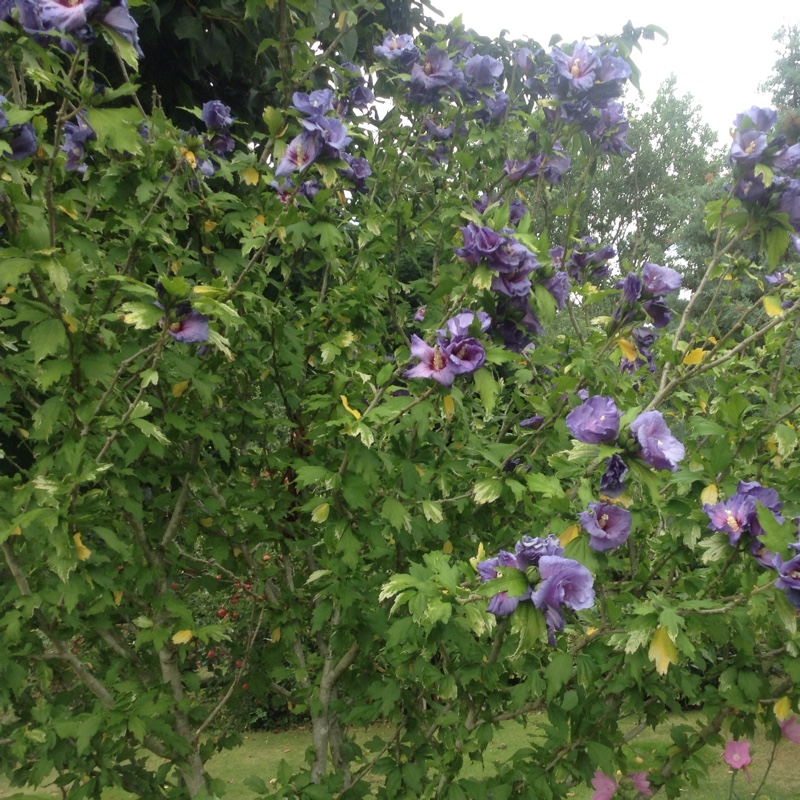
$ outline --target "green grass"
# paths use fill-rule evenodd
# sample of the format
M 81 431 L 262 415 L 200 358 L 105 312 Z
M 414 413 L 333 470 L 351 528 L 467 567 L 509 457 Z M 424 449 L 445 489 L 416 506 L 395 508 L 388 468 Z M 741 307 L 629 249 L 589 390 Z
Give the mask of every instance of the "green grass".
M 252 800 L 256 795 L 242 783 L 247 776 L 256 774 L 269 784 L 276 774 L 279 763 L 284 759 L 294 766 L 301 766 L 310 741 L 308 730 L 298 729 L 286 732 L 245 734 L 240 748 L 218 754 L 208 763 L 209 773 L 227 783 L 229 797 L 239 800 Z M 797 745 L 787 741 L 781 743 L 767 781 L 758 797 L 770 800 L 797 800 L 798 792 L 794 786 L 796 779 L 796 762 L 800 752 Z M 483 765 L 475 762 L 465 766 L 465 774 L 476 776 L 494 772 L 496 762 L 501 763 L 518 748 L 526 745 L 535 727 L 508 722 L 486 750 Z M 710 770 L 709 780 L 698 788 L 689 787 L 680 795 L 687 800 L 727 800 L 731 773 L 721 756 L 721 749 L 709 749 L 706 759 Z M 641 760 L 637 767 L 642 770 L 657 769 L 664 762 L 671 744 L 667 728 L 656 731 L 647 731 L 631 743 L 631 755 Z M 738 775 L 735 784 L 736 796 L 742 800 L 751 800 L 760 782 L 771 752 L 771 744 L 762 738 L 756 738 L 751 749 L 753 760 L 751 767 L 752 781 L 748 783 L 744 774 Z M 7 800 L 48 800 L 62 796 L 57 791 L 44 789 L 25 791 L 7 788 L 7 784 L 0 783 L 0 798 Z M 589 800 L 593 791 L 589 787 L 575 786 L 569 796 L 575 800 Z M 134 796 L 121 791 L 108 791 L 103 800 L 128 800 Z M 385 735 L 388 729 L 379 727 L 363 733 L 359 740 Z

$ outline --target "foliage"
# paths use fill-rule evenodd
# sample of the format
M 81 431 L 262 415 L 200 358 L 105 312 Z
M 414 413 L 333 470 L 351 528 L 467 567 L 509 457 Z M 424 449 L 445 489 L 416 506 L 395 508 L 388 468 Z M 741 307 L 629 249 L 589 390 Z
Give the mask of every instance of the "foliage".
M 237 742 L 224 723 L 245 695 L 312 720 L 307 768 L 252 778 L 254 792 L 271 797 L 555 798 L 602 773 L 635 773 L 625 741 L 682 707 L 698 708 L 701 723 L 672 726 L 673 748 L 647 779 L 672 797 L 704 774 L 703 748 L 766 726 L 769 737 L 792 736 L 798 697 L 794 540 L 800 499 L 795 420 L 797 372 L 788 355 L 798 327 L 800 296 L 792 276 L 764 277 L 790 258 L 792 171 L 754 109 L 740 121 L 742 153 L 764 133 L 763 157 L 733 165 L 731 191 L 706 210 L 713 247 L 679 319 L 669 307 L 681 275 L 632 254 L 624 276 L 582 213 L 594 168 L 626 155 L 628 122 L 616 98 L 634 72 L 625 59 L 659 29 L 626 27 L 618 39 L 542 51 L 534 42 L 486 41 L 455 23 L 445 28 L 421 22 L 416 40 L 387 32 L 367 73 L 341 64 L 357 51 L 372 5 L 248 4 L 275 32 L 257 46 L 282 77 L 257 121 L 231 111 L 218 83 L 197 97 L 199 72 L 188 81 L 193 129 L 175 125 L 170 103 L 146 109 L 127 73 L 139 63 L 124 6 L 92 5 L 78 21 L 19 25 L 25 1 L 3 21 L 4 77 L 0 282 L 3 507 L 0 534 L 3 557 L 0 675 L 2 770 L 19 786 L 55 781 L 69 798 L 98 797 L 111 785 L 148 797 L 212 797 L 225 791 L 204 769 L 210 755 Z M 531 737 L 486 778 L 463 772 L 510 719 L 528 721 Z M 747 279 L 759 290 L 729 324 L 720 325 L 728 286 Z M 389 735 L 358 744 L 351 732 L 381 720 Z M 781 172 L 758 199 L 736 189 Z

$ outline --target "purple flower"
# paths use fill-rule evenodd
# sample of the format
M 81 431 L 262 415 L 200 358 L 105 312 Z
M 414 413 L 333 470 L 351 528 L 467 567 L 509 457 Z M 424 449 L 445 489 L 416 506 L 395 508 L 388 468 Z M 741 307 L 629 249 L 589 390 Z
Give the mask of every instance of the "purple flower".
M 623 112 L 622 106 L 618 102 L 613 102 L 599 110 L 599 117 L 593 129 L 589 132 L 592 139 L 598 142 L 601 152 L 617 154 L 621 156 L 623 152 L 633 152 L 633 148 L 627 144 L 626 139 L 629 129 L 629 123 Z
M 450 363 L 450 369 L 455 374 L 468 374 L 478 370 L 485 362 L 485 349 L 475 338 L 456 336 L 442 349 Z
M 487 55 L 474 55 L 464 65 L 464 74 L 469 85 L 477 87 L 487 87 L 494 86 L 503 73 L 503 63 L 497 59 Z
M 737 494 L 751 497 L 763 506 L 771 511 L 778 524 L 783 523 L 784 519 L 779 513 L 783 505 L 776 491 L 767 487 L 763 487 L 759 482 L 755 481 L 748 482 L 740 481 L 737 487 Z M 748 517 L 747 521 L 750 532 L 753 536 L 762 536 L 766 533 L 758 519 L 757 512 L 757 507 L 754 502 L 752 511 Z
M 112 6 L 99 20 L 102 24 L 113 30 L 124 38 L 132 45 L 139 56 L 143 58 L 144 54 L 139 45 L 138 34 L 138 25 L 131 15 L 127 4 L 127 0 L 118 0 Z
M 209 324 L 208 317 L 194 310 L 192 310 L 180 319 L 172 323 L 168 327 L 168 333 L 176 340 L 183 343 L 200 343 L 208 341 L 209 329 Z
M 445 127 L 437 126 L 435 122 L 429 118 L 425 118 L 424 123 L 429 136 L 435 141 L 446 141 L 451 139 L 455 131 L 456 123 L 454 122 Z
M 589 547 L 597 551 L 604 551 L 618 547 L 626 541 L 630 533 L 631 525 L 631 513 L 625 509 L 606 503 L 590 503 L 588 511 L 582 512 L 579 516 L 579 520 L 582 526 L 590 535 Z
M 335 118 L 318 116 L 311 118 L 303 119 L 302 124 L 306 131 L 317 134 L 322 142 L 321 156 L 331 158 L 343 158 L 344 149 L 352 140 L 347 134 L 347 128 L 341 120 Z
M 89 18 L 98 10 L 103 0 L 77 0 L 73 2 L 62 0 L 38 0 L 38 12 L 42 30 L 50 30 L 54 29 L 68 33 L 78 31 L 88 26 Z
M 11 148 L 11 152 L 6 154 L 7 157 L 17 161 L 21 161 L 37 152 L 38 143 L 35 131 L 31 123 L 29 122 L 19 125 L 13 126 L 7 130 L 11 138 L 6 140 Z
M 295 92 L 292 97 L 292 106 L 301 113 L 310 117 L 321 117 L 333 109 L 334 94 L 331 89 L 321 89 L 307 93 Z
M 543 285 L 554 299 L 558 308 L 563 310 L 568 299 L 571 286 L 569 275 L 565 272 L 558 271 L 552 277 L 543 281 Z
M 477 570 L 482 582 L 487 582 L 498 577 L 497 568 L 510 567 L 524 572 L 527 566 L 517 555 L 501 550 L 496 557 L 484 560 L 477 564 Z M 500 592 L 491 599 L 487 607 L 487 611 L 497 616 L 505 616 L 513 613 L 520 601 L 531 599 L 531 590 L 529 585 L 524 593 L 510 598 L 507 591 Z
M 472 266 L 477 266 L 482 260 L 495 252 L 504 242 L 503 237 L 488 227 L 478 227 L 474 222 L 469 222 L 467 226 L 461 228 L 462 235 L 464 240 L 464 248 L 454 248 L 455 254 L 465 260 Z
M 779 204 L 779 211 L 786 213 L 789 217 L 789 222 L 795 230 L 800 230 L 800 180 L 794 179 L 790 179 L 781 193 Z
M 647 314 L 652 319 L 652 323 L 655 328 L 664 328 L 669 324 L 672 315 L 670 310 L 666 303 L 660 299 L 650 299 L 643 303 L 642 307 Z
M 610 498 L 617 498 L 625 489 L 625 479 L 628 473 L 628 469 L 620 455 L 616 454 L 605 460 L 605 469 L 600 481 L 600 493 Z
M 642 412 L 631 424 L 630 429 L 636 438 L 640 446 L 640 457 L 647 463 L 657 469 L 665 469 L 677 472 L 679 462 L 685 457 L 685 449 L 681 442 L 674 437 L 663 418 L 662 414 L 657 411 Z
M 423 64 L 414 64 L 411 71 L 411 80 L 412 100 L 422 100 L 435 98 L 439 90 L 446 87 L 457 89 L 463 85 L 463 74 L 461 70 L 456 68 L 446 51 L 440 48 L 434 47 L 426 52 Z
M 397 60 L 404 69 L 407 69 L 416 62 L 420 54 L 419 50 L 414 44 L 412 36 L 408 34 L 403 34 L 395 35 L 392 31 L 388 31 L 385 35 L 382 44 L 374 47 L 375 54 L 383 58 L 390 60 Z
M 576 610 L 589 608 L 594 604 L 595 594 L 593 587 L 593 577 L 587 568 L 576 561 L 556 555 L 543 555 L 538 563 L 541 581 L 531 596 L 536 607 L 543 611 L 550 634 L 550 641 L 554 641 L 553 632 L 563 629 L 565 622 L 561 605 Z
M 564 550 L 556 537 L 550 535 L 545 539 L 538 537 L 532 537 L 525 535 L 515 546 L 515 551 L 520 567 L 523 571 L 530 567 L 537 567 L 542 557 L 547 556 L 564 556 Z
M 478 311 L 477 313 L 470 311 L 463 311 L 451 318 L 446 323 L 446 328 L 453 337 L 463 337 L 468 336 L 471 329 L 477 320 L 480 327 L 480 332 L 486 332 L 491 324 L 491 318 L 486 312 Z
M 296 171 L 302 171 L 319 156 L 323 143 L 318 131 L 311 131 L 305 130 L 290 142 L 283 157 L 275 170 L 276 177 L 285 177 Z
M 509 224 L 516 226 L 528 211 L 528 210 L 523 201 L 518 198 L 513 198 L 509 204 Z
M 510 271 L 505 271 L 497 275 L 492 279 L 491 290 L 510 296 L 528 297 L 531 289 L 531 281 L 527 276 L 533 271 L 533 267 L 528 264 L 522 264 L 517 268 Z
M 566 87 L 568 92 L 572 93 L 588 91 L 594 84 L 596 71 L 601 65 L 600 59 L 594 50 L 583 41 L 574 45 L 572 54 L 568 54 L 556 47 L 552 48 L 550 56 L 557 74 L 562 80 L 562 86 Z
M 85 142 L 96 139 L 96 133 L 85 120 L 85 111 L 78 114 L 75 118 L 64 123 L 64 140 L 60 150 L 67 154 L 65 169 L 69 171 L 73 170 L 84 173 L 88 167 L 83 162 L 85 154 Z
M 751 108 L 737 115 L 734 121 L 734 127 L 738 130 L 742 130 L 755 129 L 762 132 L 767 132 L 772 128 L 777 120 L 778 112 L 773 109 L 752 106 Z
M 682 281 L 682 275 L 675 270 L 668 267 L 661 266 L 651 262 L 644 262 L 642 269 L 642 278 L 643 288 L 645 292 L 653 296 L 658 297 L 671 293 L 680 289 Z
M 360 193 L 366 193 L 367 189 L 366 180 L 372 173 L 367 159 L 362 157 L 354 158 L 347 153 L 343 153 L 342 158 L 348 164 L 348 168 L 339 170 L 339 174 L 344 178 L 353 182 L 355 190 Z
M 451 386 L 456 373 L 445 349 L 440 342 L 431 347 L 416 335 L 411 335 L 411 355 L 419 360 L 419 363 L 404 373 L 405 377 L 416 378 L 432 378 L 444 386 Z
M 519 422 L 519 427 L 524 429 L 528 429 L 537 430 L 543 424 L 544 420 L 543 415 L 535 415 L 524 419 Z
M 619 432 L 619 421 L 622 415 L 611 398 L 600 396 L 592 396 L 586 402 L 572 410 L 566 417 L 566 424 L 573 436 L 581 442 L 592 444 L 611 444 L 616 440 Z
M 631 306 L 638 301 L 641 295 L 642 287 L 642 282 L 638 275 L 629 272 L 625 279 L 618 286 L 623 291 L 623 302 Z
M 791 175 L 800 165 L 800 143 L 787 147 L 783 147 L 775 156 L 772 164 L 774 171 L 787 175 Z
M 201 118 L 208 128 L 217 129 L 225 129 L 231 126 L 234 120 L 230 113 L 230 108 L 218 100 L 211 100 L 204 104 L 201 111 Z
M 779 554 L 775 554 L 773 561 L 773 565 L 777 569 L 779 576 L 775 583 L 776 588 L 796 591 L 800 590 L 800 554 L 785 562 Z M 800 543 L 792 543 L 789 546 L 796 551 L 800 551 Z

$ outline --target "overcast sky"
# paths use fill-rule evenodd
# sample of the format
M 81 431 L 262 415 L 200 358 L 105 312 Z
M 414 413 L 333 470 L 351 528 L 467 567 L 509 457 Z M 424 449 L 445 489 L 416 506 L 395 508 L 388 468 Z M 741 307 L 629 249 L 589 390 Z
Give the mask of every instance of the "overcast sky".
M 665 47 L 660 39 L 643 43 L 644 52 L 633 57 L 642 71 L 641 85 L 646 100 L 654 97 L 658 85 L 673 71 L 676 75 L 679 94 L 691 93 L 702 107 L 704 116 L 726 145 L 729 141 L 727 132 L 734 117 L 752 105 L 769 105 L 769 96 L 758 92 L 758 85 L 769 76 L 777 55 L 777 46 L 772 37 L 782 24 L 800 24 L 800 3 L 796 0 L 765 0 L 740 5 L 712 3 L 707 0 L 675 0 L 654 5 L 633 0 L 576 0 L 546 3 L 539 0 L 432 0 L 434 6 L 443 12 L 445 22 L 462 13 L 465 25 L 484 35 L 496 37 L 502 28 L 508 29 L 510 38 L 530 37 L 546 47 L 552 34 L 558 33 L 568 42 L 600 33 L 618 33 L 629 19 L 635 26 L 656 24 L 669 34 L 669 42 Z

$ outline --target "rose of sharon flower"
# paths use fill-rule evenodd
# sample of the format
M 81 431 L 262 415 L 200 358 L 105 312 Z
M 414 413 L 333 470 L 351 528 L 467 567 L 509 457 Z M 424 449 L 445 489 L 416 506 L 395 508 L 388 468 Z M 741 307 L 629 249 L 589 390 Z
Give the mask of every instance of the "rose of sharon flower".
M 600 484 L 600 492 L 610 498 L 617 498 L 625 489 L 625 479 L 629 470 L 620 455 L 616 454 L 605 461 L 605 471 L 601 477 Z
M 501 550 L 496 557 L 482 561 L 477 564 L 477 571 L 482 581 L 487 582 L 498 577 L 497 567 L 509 567 L 523 571 L 528 567 L 525 561 L 514 554 Z M 529 586 L 524 593 L 510 598 L 507 591 L 500 592 L 491 598 L 487 607 L 487 611 L 497 616 L 505 616 L 513 613 L 520 601 L 531 599 L 531 590 Z
M 793 742 L 800 744 L 800 723 L 794 715 L 780 722 L 778 722 L 783 736 Z
M 201 343 L 208 341 L 209 329 L 208 317 L 195 310 L 191 310 L 185 316 L 169 325 L 168 332 L 175 340 L 184 343 Z
M 594 774 L 592 781 L 592 786 L 595 790 L 592 795 L 591 800 L 612 800 L 619 786 L 615 780 L 598 770 Z
M 679 290 L 682 283 L 682 275 L 673 269 L 650 262 L 644 262 L 642 269 L 642 276 L 643 288 L 645 292 L 658 297 Z
M 665 469 L 677 472 L 679 462 L 685 457 L 685 449 L 682 443 L 673 436 L 661 413 L 657 411 L 648 411 L 639 415 L 630 426 L 631 431 L 637 439 L 641 449 L 639 455 L 647 463 L 656 469 Z
M 749 772 L 746 768 L 753 761 L 749 751 L 750 746 L 750 742 L 746 741 L 737 741 L 729 740 L 726 744 L 723 756 L 725 762 L 735 770 L 744 769 L 749 779 Z
M 723 532 L 727 534 L 731 545 L 736 545 L 741 537 L 742 533 L 748 529 L 748 520 L 756 507 L 755 498 L 737 493 L 731 497 L 713 506 L 709 504 L 704 504 L 703 510 L 708 516 L 710 520 L 708 527 L 712 530 L 719 532 Z
M 582 526 L 590 535 L 589 547 L 597 551 L 605 551 L 618 547 L 626 541 L 630 533 L 631 527 L 631 514 L 626 509 L 605 503 L 590 503 L 588 511 L 582 512 L 579 516 L 579 520 Z
M 582 405 L 575 408 L 566 416 L 566 424 L 573 436 L 581 442 L 591 444 L 611 444 L 616 440 L 619 432 L 619 421 L 622 415 L 611 398 L 600 396 L 591 396 Z
M 532 596 L 533 603 L 545 614 L 551 644 L 555 641 L 553 634 L 556 630 L 563 630 L 565 621 L 561 607 L 563 605 L 574 610 L 588 609 L 594 604 L 595 594 L 593 587 L 593 576 L 587 568 L 574 560 L 555 555 L 542 556 L 538 564 L 541 580 Z

